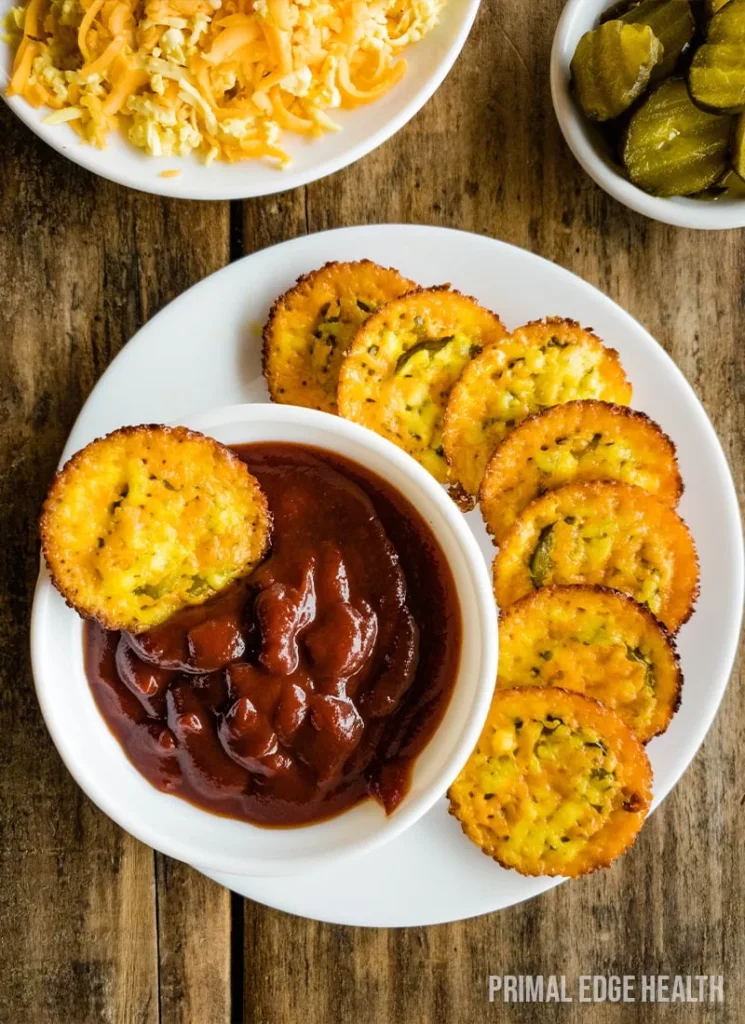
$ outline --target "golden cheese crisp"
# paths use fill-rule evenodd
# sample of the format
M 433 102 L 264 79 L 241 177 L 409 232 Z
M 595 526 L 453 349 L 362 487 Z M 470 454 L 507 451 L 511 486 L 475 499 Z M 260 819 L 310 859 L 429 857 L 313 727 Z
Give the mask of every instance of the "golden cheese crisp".
M 690 617 L 698 591 L 698 561 L 694 543 L 688 528 L 673 509 L 637 486 L 615 482 L 573 483 L 537 498 L 522 512 L 507 535 L 494 563 L 494 588 L 497 601 L 502 609 L 534 590 L 550 584 L 600 584 L 624 592 L 649 608 L 673 633 Z
M 548 586 L 530 594 L 503 610 L 500 617 L 498 688 L 557 686 L 586 694 L 616 711 L 643 743 L 665 731 L 680 703 L 682 676 L 674 643 L 664 626 L 647 609 L 620 592 L 597 586 Z
M 369 319 L 356 335 L 340 373 L 338 398 L 340 414 L 380 433 L 416 458 L 441 482 L 448 480 L 448 468 L 442 447 L 442 419 L 450 391 L 465 366 L 483 350 L 505 337 L 505 330 L 497 315 L 479 305 L 476 300 L 444 287 L 412 292 L 390 303 Z
M 469 365 L 450 395 L 444 423 L 443 444 L 454 482 L 453 497 L 466 509 L 472 507 L 491 456 L 509 431 L 531 414 L 573 399 L 595 398 L 624 405 L 631 400 L 631 388 L 615 350 L 607 348 L 593 333 L 572 320 L 550 318 L 521 326 L 497 346 L 492 347 Z
M 336 393 L 341 363 L 357 331 L 370 315 L 391 300 L 416 287 L 415 283 L 405 278 L 395 269 L 382 267 L 368 259 L 355 262 L 331 262 L 304 276 L 274 303 L 263 333 L 263 368 L 272 399 L 276 402 L 304 406 L 332 413 L 337 411 Z
M 46 498 L 41 521 L 42 547 L 53 581 L 69 604 L 83 616 L 95 618 L 108 628 L 140 632 L 163 622 L 183 606 L 203 603 L 234 580 L 250 573 L 266 552 L 270 540 L 271 520 L 264 492 L 239 457 L 217 441 L 181 427 L 128 426 L 95 441 L 74 455 L 57 475 Z
M 615 712 L 588 697 L 558 688 L 497 689 L 476 749 L 449 791 L 450 811 L 460 822 L 464 832 L 485 854 L 523 874 L 576 877 L 609 865 L 633 844 L 645 820 L 651 801 L 652 772 L 643 745 Z
M 556 406 L 528 418 L 504 439 L 489 462 L 481 487 L 480 506 L 487 527 L 497 543 L 501 542 L 519 514 L 535 498 L 546 492 L 575 481 L 618 480 L 641 487 L 675 507 L 684 489 L 678 468 L 674 444 L 658 425 L 643 413 L 621 406 L 594 400 L 579 400 Z

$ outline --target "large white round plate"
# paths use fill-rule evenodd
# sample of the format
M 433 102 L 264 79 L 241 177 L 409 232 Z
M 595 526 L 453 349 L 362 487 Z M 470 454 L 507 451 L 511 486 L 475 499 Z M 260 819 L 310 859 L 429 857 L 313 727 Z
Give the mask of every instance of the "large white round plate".
M 100 176 L 135 189 L 159 195 L 200 200 L 231 200 L 267 195 L 293 189 L 329 175 L 357 161 L 386 141 L 415 115 L 441 84 L 461 51 L 477 13 L 480 0 L 448 0 L 437 28 L 404 52 L 409 67 L 405 78 L 378 101 L 351 111 L 332 111 L 342 130 L 314 140 L 285 133 L 283 143 L 294 163 L 284 171 L 254 159 L 236 163 L 216 162 L 209 166 L 195 156 L 187 158 L 152 158 L 113 133 L 106 151 L 82 143 L 69 126 L 43 124 L 48 108 L 34 109 L 20 97 L 4 97 L 13 60 L 9 45 L 0 41 L 0 93 L 14 112 L 32 131 L 65 157 Z M 0 0 L 0 27 L 7 12 L 21 0 Z M 178 177 L 160 177 L 161 170 L 180 169 Z
M 126 423 L 182 421 L 218 405 L 268 400 L 260 369 L 260 341 L 257 333 L 275 297 L 299 276 L 329 260 L 371 259 L 396 266 L 406 275 L 428 285 L 448 281 L 498 311 L 508 328 L 549 314 L 570 317 L 592 326 L 606 342 L 617 348 L 634 387 L 634 405 L 655 418 L 676 442 L 686 489 L 680 508 L 695 537 L 701 561 L 701 596 L 694 616 L 680 633 L 680 650 L 685 678 L 682 706 L 667 733 L 648 746 L 654 770 L 655 807 L 660 803 L 690 763 L 711 724 L 727 684 L 736 650 L 743 604 L 743 547 L 737 500 L 725 457 L 712 427 L 690 386 L 664 351 L 640 325 L 605 296 L 574 275 L 530 253 L 484 237 L 437 228 L 414 226 L 372 226 L 346 229 L 299 238 L 240 260 L 191 289 L 150 321 L 112 363 L 89 398 L 67 442 L 65 458 L 97 436 Z M 461 919 L 506 907 L 549 889 L 556 880 L 529 879 L 497 867 L 464 838 L 442 801 L 408 832 L 374 853 L 307 876 L 272 878 L 220 876 L 216 880 L 239 893 L 279 909 L 330 922 L 374 926 L 420 926 Z M 477 512 L 469 517 L 488 562 L 494 555 Z

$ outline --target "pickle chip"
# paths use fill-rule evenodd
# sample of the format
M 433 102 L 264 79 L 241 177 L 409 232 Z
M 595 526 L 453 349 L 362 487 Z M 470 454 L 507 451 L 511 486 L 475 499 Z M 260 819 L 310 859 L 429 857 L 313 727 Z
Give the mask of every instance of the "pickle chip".
M 622 404 L 630 402 L 631 390 L 615 350 L 608 348 L 590 331 L 571 320 L 550 318 L 523 325 L 497 345 L 486 350 L 467 367 L 452 392 L 447 406 L 443 435 L 445 452 L 451 467 L 453 483 L 451 494 L 465 510 L 472 507 L 491 455 L 510 430 L 531 414 L 572 399 L 595 398 Z
M 733 137 L 732 148 L 732 165 L 735 172 L 741 180 L 745 180 L 745 114 L 741 114 L 737 120 Z
M 614 481 L 570 484 L 537 498 L 521 514 L 506 537 L 494 563 L 494 587 L 497 603 L 504 608 L 540 587 L 555 584 L 581 584 L 604 585 L 628 594 L 644 605 L 674 633 L 690 617 L 698 592 L 698 560 L 692 536 L 684 522 L 672 508 L 638 487 Z
M 674 444 L 658 425 L 643 413 L 622 406 L 591 400 L 581 400 L 556 406 L 526 420 L 506 437 L 489 462 L 480 491 L 480 507 L 488 529 L 497 543 L 501 543 L 518 516 L 530 502 L 544 493 L 576 481 L 617 480 L 640 486 L 674 508 L 684 489 L 678 468 Z
M 386 437 L 413 456 L 440 482 L 447 482 L 449 474 L 442 447 L 442 421 L 449 393 L 464 367 L 487 347 L 502 339 L 506 332 L 498 316 L 478 304 L 476 300 L 444 287 L 413 292 L 391 302 L 371 317 L 359 331 L 342 365 L 339 382 L 338 402 L 341 415 L 362 424 Z
M 650 27 L 663 47 L 663 55 L 661 61 L 652 69 L 651 81 L 668 76 L 673 72 L 684 49 L 692 39 L 695 29 L 695 20 L 688 0 L 643 0 L 622 15 L 621 20 L 630 24 L 644 24 Z
M 600 14 L 599 24 L 602 24 L 608 21 L 620 19 L 626 14 L 639 6 L 640 0 L 618 0 Z
M 270 542 L 271 519 L 264 492 L 237 455 L 217 441 L 181 427 L 140 426 L 122 428 L 88 445 L 71 458 L 55 478 L 45 502 L 40 527 L 43 552 L 55 585 L 69 604 L 85 617 L 95 618 L 107 628 L 139 633 L 162 622 L 184 606 L 201 604 L 239 578 L 249 574 L 264 556 Z
M 741 199 L 745 198 L 745 181 L 734 170 L 730 170 L 714 185 L 697 195 L 695 199 L 707 201 L 715 201 L 721 199 Z
M 643 743 L 665 731 L 678 707 L 683 680 L 673 639 L 650 611 L 626 595 L 600 586 L 548 586 L 531 594 L 505 609 L 500 615 L 498 688 L 557 686 L 586 694 L 616 711 Z
M 588 118 L 597 121 L 610 120 L 622 114 L 642 93 L 649 83 L 652 71 L 663 58 L 663 47 L 653 30 L 647 24 L 630 24 L 618 19 L 606 22 L 581 37 L 571 62 L 571 73 L 577 101 Z
M 415 283 L 405 278 L 395 269 L 382 267 L 368 259 L 355 262 L 331 262 L 304 276 L 275 302 L 263 333 L 263 369 L 272 399 L 278 403 L 298 405 L 336 414 L 338 376 L 342 361 L 356 332 L 369 316 L 387 302 L 416 287 Z
M 698 48 L 692 60 L 689 72 L 689 88 L 694 101 L 706 109 L 722 113 L 737 113 L 745 111 L 745 0 L 730 0 L 713 15 L 708 26 L 706 43 Z
M 609 865 L 633 844 L 646 818 L 651 802 L 652 771 L 644 747 L 616 712 L 579 693 L 550 688 L 497 689 L 476 748 L 448 792 L 451 813 L 458 819 L 464 832 L 488 857 L 523 874 L 576 877 Z
M 702 191 L 719 180 L 727 169 L 731 130 L 731 118 L 702 111 L 692 102 L 684 80 L 670 79 L 661 84 L 632 116 L 626 131 L 622 154 L 624 165 L 632 182 L 647 192 L 662 196 L 689 195 Z

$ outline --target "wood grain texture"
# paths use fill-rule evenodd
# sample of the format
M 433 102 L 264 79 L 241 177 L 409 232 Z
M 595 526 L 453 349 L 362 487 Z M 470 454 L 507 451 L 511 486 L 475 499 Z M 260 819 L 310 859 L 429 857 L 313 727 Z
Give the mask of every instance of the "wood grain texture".
M 672 354 L 703 401 L 728 453 L 741 497 L 745 491 L 745 360 L 741 338 L 745 300 L 745 233 L 692 233 L 648 222 L 606 197 L 582 172 L 563 143 L 550 106 L 547 53 L 562 1 L 485 0 L 475 28 L 457 66 L 434 98 L 408 127 L 361 163 L 305 190 L 228 206 L 171 202 L 124 191 L 66 164 L 0 109 L 0 515 L 5 529 L 0 561 L 0 1024 L 156 1021 L 232 1024 L 461 1024 L 489 1021 L 611 1024 L 662 1021 L 741 1024 L 745 1002 L 745 859 L 741 856 L 745 766 L 745 699 L 740 672 L 735 675 L 716 723 L 690 770 L 646 827 L 636 848 L 608 872 L 565 885 L 525 905 L 472 921 L 433 928 L 388 932 L 326 926 L 234 900 L 226 893 L 189 868 L 153 854 L 120 831 L 85 799 L 65 771 L 44 729 L 32 690 L 27 653 L 28 614 L 37 565 L 35 515 L 71 424 L 92 385 L 127 338 L 166 301 L 231 258 L 306 232 L 355 223 L 397 221 L 439 224 L 485 233 L 538 252 L 590 280 L 635 315 Z M 727 999 L 723 1006 L 489 1006 L 486 980 L 489 973 L 606 973 L 724 973 Z
M 157 898 L 160 1010 L 160 1024 L 181 1024 L 192 1021 L 202 1024 L 226 1024 L 233 1019 L 231 1011 L 231 899 L 229 893 L 186 865 L 157 854 Z
M 229 1019 L 230 896 L 189 868 L 159 864 L 157 872 L 153 853 L 120 830 L 88 801 L 65 770 L 45 730 L 32 687 L 28 654 L 28 617 L 38 564 L 36 525 L 40 504 L 74 419 L 96 379 L 131 334 L 163 304 L 228 260 L 228 208 L 172 203 L 124 191 L 76 169 L 39 143 L 3 107 L 0 111 L 0 514 L 3 525 L 0 571 L 0 1022 L 32 1024 L 205 1021 L 225 1024 Z

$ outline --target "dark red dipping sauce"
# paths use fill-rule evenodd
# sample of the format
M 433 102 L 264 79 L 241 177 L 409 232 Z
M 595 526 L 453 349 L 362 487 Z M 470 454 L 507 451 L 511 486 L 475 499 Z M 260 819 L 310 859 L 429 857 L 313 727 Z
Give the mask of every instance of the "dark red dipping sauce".
M 137 636 L 106 630 L 94 623 L 85 624 L 85 667 L 97 706 L 135 767 L 158 789 L 173 793 L 207 810 L 263 825 L 298 825 L 325 819 L 372 795 L 390 814 L 406 793 L 414 760 L 434 734 L 448 705 L 458 669 L 462 633 L 460 610 L 451 571 L 431 530 L 410 503 L 380 478 L 339 456 L 307 446 L 271 443 L 234 448 L 264 488 L 275 523 L 269 557 L 245 580 L 205 605 L 180 611 L 165 624 Z

